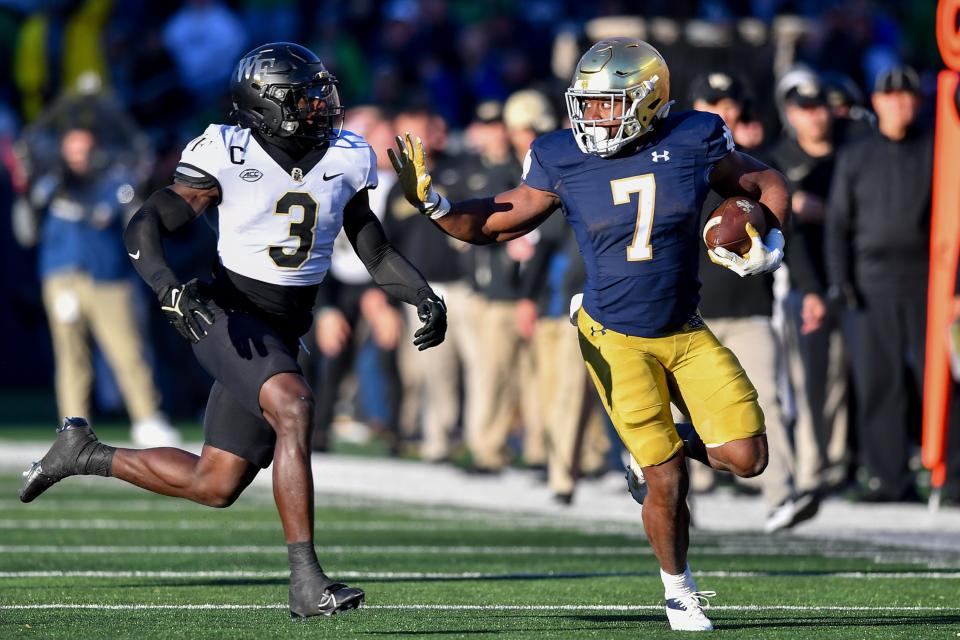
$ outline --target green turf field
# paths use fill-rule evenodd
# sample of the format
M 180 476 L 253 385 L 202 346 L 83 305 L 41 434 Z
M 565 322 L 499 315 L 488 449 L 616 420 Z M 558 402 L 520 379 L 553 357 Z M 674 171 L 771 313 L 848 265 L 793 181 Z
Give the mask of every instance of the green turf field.
M 16 501 L 19 478 L 0 475 L 0 638 L 371 638 L 387 636 L 534 638 L 671 638 L 659 601 L 662 594 L 653 557 L 638 528 L 618 523 L 575 524 L 547 517 L 386 504 L 318 496 L 318 549 L 327 572 L 367 590 L 367 607 L 335 618 L 292 623 L 286 609 L 286 558 L 281 531 L 268 493 L 254 487 L 230 509 L 218 511 L 144 493 L 102 478 L 72 478 L 28 506 Z M 756 535 L 695 534 L 693 565 L 702 589 L 717 590 L 710 613 L 723 638 L 955 638 L 960 636 L 960 557 L 950 553 L 933 554 L 847 542 Z

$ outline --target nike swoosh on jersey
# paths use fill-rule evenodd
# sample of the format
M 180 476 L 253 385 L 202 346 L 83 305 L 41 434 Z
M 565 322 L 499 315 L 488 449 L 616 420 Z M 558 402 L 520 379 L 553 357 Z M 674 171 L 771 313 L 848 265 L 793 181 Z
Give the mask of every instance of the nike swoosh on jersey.
M 328 176 L 325 172 L 322 177 L 324 181 L 328 181 L 332 179 L 340 176 L 344 174 L 341 172 L 342 173 L 338 173 Z
M 135 254 L 131 253 L 127 254 L 134 260 L 139 260 L 141 251 L 139 249 Z

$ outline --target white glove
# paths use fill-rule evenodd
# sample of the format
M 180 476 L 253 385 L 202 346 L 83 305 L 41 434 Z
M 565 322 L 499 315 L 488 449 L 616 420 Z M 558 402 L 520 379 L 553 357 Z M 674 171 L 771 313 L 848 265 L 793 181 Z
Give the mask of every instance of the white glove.
M 785 244 L 782 232 L 778 229 L 771 229 L 761 241 L 759 234 L 753 226 L 747 223 L 746 230 L 751 239 L 751 247 L 746 256 L 740 256 L 722 247 L 708 250 L 708 255 L 711 261 L 732 271 L 742 277 L 772 272 L 779 268 L 784 256 L 784 248 Z

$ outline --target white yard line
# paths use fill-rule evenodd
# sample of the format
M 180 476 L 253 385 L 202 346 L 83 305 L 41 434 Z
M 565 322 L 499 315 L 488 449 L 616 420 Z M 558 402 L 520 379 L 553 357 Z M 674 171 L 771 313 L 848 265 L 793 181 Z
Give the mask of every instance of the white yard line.
M 524 529 L 544 529 L 566 531 L 588 535 L 619 535 L 639 539 L 646 539 L 641 527 L 630 528 L 620 525 L 583 525 L 567 522 L 545 522 L 514 519 L 502 519 L 455 521 L 450 520 L 432 521 L 428 519 L 412 521 L 382 520 L 349 520 L 317 521 L 316 531 L 474 531 Z M 277 531 L 281 529 L 279 518 L 274 521 L 246 522 L 238 521 L 220 522 L 212 520 L 121 520 L 105 518 L 79 518 L 73 519 L 0 519 L 0 530 L 185 530 L 232 530 Z
M 552 546 L 499 546 L 383 545 L 317 545 L 317 551 L 332 554 L 376 554 L 399 555 L 417 554 L 536 555 L 572 555 L 576 556 L 597 555 L 652 555 L 652 550 L 647 546 L 626 547 Z M 27 553 L 85 554 L 258 554 L 287 553 L 287 547 L 276 545 L 159 545 L 153 546 L 131 545 L 0 545 L 0 553 L 18 554 Z
M 441 580 L 542 579 L 622 577 L 655 576 L 655 572 L 536 572 L 496 573 L 474 572 L 405 572 L 337 571 L 335 577 L 345 579 Z M 288 578 L 289 571 L 170 571 L 158 570 L 82 571 L 52 571 L 0 571 L 0 579 L 55 578 L 102 578 L 106 579 L 123 578 L 175 579 L 200 578 Z M 855 579 L 860 580 L 889 579 L 907 579 L 960 580 L 960 572 L 861 572 L 857 571 L 837 572 L 695 571 L 694 575 L 699 578 L 765 578 L 770 577 Z
M 663 605 L 581 605 L 577 604 L 533 605 L 486 604 L 482 605 L 451 604 L 397 604 L 393 605 L 365 605 L 363 609 L 374 610 L 476 611 L 545 611 L 663 611 Z M 43 604 L 0 605 L 0 610 L 67 610 L 71 609 L 110 610 L 262 610 L 287 609 L 289 605 L 285 603 L 267 604 L 221 604 L 217 603 L 195 604 L 101 604 L 41 603 Z M 910 606 L 774 605 L 719 605 L 710 607 L 715 611 L 777 611 L 810 612 L 950 612 L 959 611 L 960 607 Z
M 317 553 L 355 555 L 372 554 L 395 555 L 430 554 L 455 555 L 493 555 L 516 556 L 526 555 L 557 556 L 651 556 L 653 551 L 644 542 L 636 545 L 621 546 L 533 546 L 409 545 L 317 545 Z M 102 554 L 286 554 L 286 546 L 272 545 L 158 545 L 154 546 L 134 545 L 0 545 L 0 554 Z M 825 545 L 810 547 L 805 545 L 762 548 L 751 544 L 734 545 L 697 545 L 696 554 L 725 556 L 748 555 L 769 557 L 814 555 L 824 557 L 869 559 L 875 562 L 921 563 L 931 568 L 951 568 L 947 566 L 930 566 L 932 559 L 931 554 L 913 551 L 883 550 L 857 550 L 847 547 L 832 549 Z

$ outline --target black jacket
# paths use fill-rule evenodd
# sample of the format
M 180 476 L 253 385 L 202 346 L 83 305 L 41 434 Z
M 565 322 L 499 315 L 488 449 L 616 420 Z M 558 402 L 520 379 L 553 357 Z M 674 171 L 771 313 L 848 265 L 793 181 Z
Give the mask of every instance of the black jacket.
M 829 281 L 835 291 L 892 293 L 914 291 L 919 287 L 925 290 L 928 276 L 933 159 L 933 129 L 917 127 L 902 140 L 893 142 L 877 133 L 851 144 L 839 152 L 827 213 L 827 256 Z
M 785 258 L 790 271 L 792 286 L 802 294 L 814 293 L 823 296 L 828 288 L 825 257 L 824 222 L 801 220 L 794 214 L 789 230 Z M 805 152 L 794 138 L 784 136 L 772 147 L 769 156 L 770 163 L 784 174 L 791 194 L 803 191 L 827 201 L 829 194 L 831 181 L 835 168 L 835 153 L 820 157 L 814 157 Z

